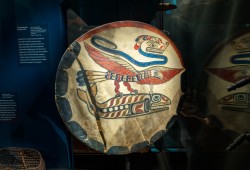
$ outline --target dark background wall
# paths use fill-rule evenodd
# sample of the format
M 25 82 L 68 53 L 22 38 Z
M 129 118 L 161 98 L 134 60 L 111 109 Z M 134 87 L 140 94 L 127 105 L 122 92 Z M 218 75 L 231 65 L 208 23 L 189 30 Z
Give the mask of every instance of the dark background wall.
M 74 0 L 71 8 L 89 25 L 99 25 L 104 24 L 110 22 L 121 20 L 136 20 L 148 23 L 152 20 L 155 14 L 156 8 L 160 0 L 131 0 L 127 1 L 119 0 L 102 0 L 98 1 L 86 0 Z

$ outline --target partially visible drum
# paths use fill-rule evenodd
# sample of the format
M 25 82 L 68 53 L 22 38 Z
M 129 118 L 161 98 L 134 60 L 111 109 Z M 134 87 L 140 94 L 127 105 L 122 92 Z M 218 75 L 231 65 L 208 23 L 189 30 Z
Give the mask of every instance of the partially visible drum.
M 235 131 L 239 133 L 244 133 L 250 130 L 250 86 L 249 84 L 235 90 L 229 91 L 226 89 L 237 82 L 250 77 L 250 30 L 247 30 L 225 41 L 225 42 L 215 49 L 211 56 L 211 59 L 208 63 L 206 70 L 208 74 L 207 94 L 208 112 L 217 118 L 221 123 L 224 129 L 227 129 Z
M 84 34 L 71 44 L 64 54 L 61 60 L 57 71 L 56 84 L 56 103 L 61 117 L 71 133 L 82 142 L 94 149 L 101 152 L 111 154 L 125 154 L 138 151 L 143 148 L 153 143 L 161 137 L 166 131 L 166 127 L 172 116 L 175 115 L 179 100 L 182 95 L 180 79 L 184 69 L 180 54 L 171 40 L 163 33 L 153 26 L 144 23 L 132 21 L 122 21 L 106 24 L 95 28 Z

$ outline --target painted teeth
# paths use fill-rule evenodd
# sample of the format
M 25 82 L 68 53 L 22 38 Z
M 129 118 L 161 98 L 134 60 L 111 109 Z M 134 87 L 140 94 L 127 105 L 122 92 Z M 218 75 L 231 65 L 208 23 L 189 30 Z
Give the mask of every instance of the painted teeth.
M 168 108 L 168 106 L 166 105 L 162 106 L 155 106 L 151 107 L 152 110 L 166 108 Z

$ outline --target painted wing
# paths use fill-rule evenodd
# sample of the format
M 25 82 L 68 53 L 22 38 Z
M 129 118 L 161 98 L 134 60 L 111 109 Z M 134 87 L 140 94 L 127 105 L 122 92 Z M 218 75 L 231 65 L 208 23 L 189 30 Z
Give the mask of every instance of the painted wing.
M 250 78 L 250 67 L 245 65 L 238 65 L 240 66 L 235 66 L 223 68 L 210 68 L 206 69 L 211 73 L 214 74 L 219 77 L 223 79 L 224 80 L 228 81 L 232 83 L 234 83 L 242 79 L 243 78 Z
M 118 57 L 106 54 L 106 53 L 101 52 L 94 48 L 89 45 L 90 44 L 84 43 L 85 48 L 87 51 L 89 55 L 97 64 L 111 72 L 121 75 L 135 76 L 138 72 L 133 66 L 126 61 Z

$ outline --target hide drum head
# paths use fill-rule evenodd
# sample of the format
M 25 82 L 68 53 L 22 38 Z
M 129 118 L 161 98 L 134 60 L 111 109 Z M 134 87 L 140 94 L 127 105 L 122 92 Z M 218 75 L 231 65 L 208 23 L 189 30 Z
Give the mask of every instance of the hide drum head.
M 152 26 L 144 23 L 132 21 L 121 21 L 106 24 L 91 30 L 81 36 L 70 45 L 64 54 L 61 60 L 57 71 L 56 82 L 56 103 L 61 117 L 71 133 L 82 142 L 94 149 L 101 152 L 111 154 L 125 154 L 138 151 L 143 148 L 153 143 L 163 135 L 166 131 L 166 126 L 173 115 L 175 115 L 178 103 L 182 94 L 180 80 L 181 75 L 184 70 L 180 54 L 174 44 L 164 33 Z
M 207 93 L 208 113 L 213 115 L 218 119 L 224 129 L 227 129 L 235 131 L 239 133 L 245 133 L 250 130 L 250 84 L 246 85 L 231 91 L 228 91 L 227 88 L 244 79 L 250 78 L 250 30 L 248 30 L 236 35 L 227 40 L 217 47 L 211 55 L 211 59 L 206 67 L 206 71 L 208 75 Z

